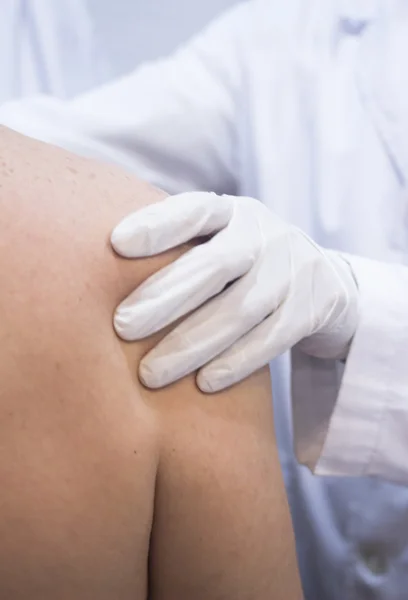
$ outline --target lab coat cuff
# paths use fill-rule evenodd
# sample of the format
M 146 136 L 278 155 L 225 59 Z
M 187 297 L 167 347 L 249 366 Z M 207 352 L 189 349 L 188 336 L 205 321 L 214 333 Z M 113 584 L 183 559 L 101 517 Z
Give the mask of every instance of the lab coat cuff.
M 307 357 L 293 356 L 293 400 L 295 441 L 298 458 L 318 475 L 357 476 L 376 476 L 408 485 L 408 374 L 406 353 L 408 348 L 408 269 L 404 266 L 383 263 L 352 256 L 345 256 L 354 271 L 359 288 L 360 300 L 360 320 L 345 365 L 341 365 L 338 361 L 321 361 Z M 308 416 L 309 425 L 306 429 L 298 420 L 306 410 L 305 405 L 300 412 L 298 405 L 308 383 L 309 409 L 314 416 Z M 296 363 L 301 372 L 295 374 Z

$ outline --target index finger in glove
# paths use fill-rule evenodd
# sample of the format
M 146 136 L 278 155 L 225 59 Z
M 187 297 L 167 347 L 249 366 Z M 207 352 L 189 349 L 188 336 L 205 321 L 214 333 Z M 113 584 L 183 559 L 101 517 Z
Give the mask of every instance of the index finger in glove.
M 145 207 L 125 217 L 113 231 L 111 237 L 111 243 L 116 252 L 125 257 L 132 258 L 152 256 L 178 246 L 200 236 L 205 236 L 216 232 L 224 228 L 229 222 L 232 216 L 234 199 L 228 196 L 219 196 L 213 193 L 199 192 L 190 192 L 168 197 L 163 201 Z

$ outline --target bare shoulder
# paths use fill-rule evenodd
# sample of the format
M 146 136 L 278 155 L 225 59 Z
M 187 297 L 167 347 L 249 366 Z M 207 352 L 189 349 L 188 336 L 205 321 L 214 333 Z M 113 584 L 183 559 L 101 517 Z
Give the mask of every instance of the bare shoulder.
M 161 199 L 164 194 L 110 166 L 72 156 L 67 153 L 0 128 L 0 270 L 2 277 L 0 304 L 0 485 L 3 491 L 0 509 L 0 596 L 48 600 L 89 597 L 127 599 L 147 594 L 147 556 L 150 551 L 150 597 L 162 599 L 217 597 L 238 600 L 298 600 L 300 593 L 291 523 L 280 471 L 274 432 L 269 374 L 266 369 L 226 392 L 209 397 L 199 393 L 192 377 L 155 394 L 142 389 L 136 378 L 137 362 L 153 340 L 132 345 L 121 344 L 112 331 L 111 319 L 116 303 L 149 275 L 176 256 L 177 252 L 148 261 L 124 261 L 112 254 L 108 234 L 119 219 L 133 209 Z M 16 564 L 23 576 L 14 577 Z

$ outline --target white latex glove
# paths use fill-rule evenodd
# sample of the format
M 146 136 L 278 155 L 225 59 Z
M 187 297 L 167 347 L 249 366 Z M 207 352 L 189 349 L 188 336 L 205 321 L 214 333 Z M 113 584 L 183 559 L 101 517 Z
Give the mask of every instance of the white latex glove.
M 303 351 L 321 358 L 344 358 L 357 326 L 358 312 L 358 289 L 350 266 L 340 254 L 323 250 L 301 231 L 280 219 L 259 202 L 253 199 L 194 192 L 171 197 L 162 202 L 143 208 L 123 220 L 112 233 L 112 245 L 117 252 L 126 257 L 144 257 L 154 255 L 199 236 L 215 235 L 208 241 L 190 250 L 180 258 L 148 279 L 119 306 L 114 317 L 114 326 L 119 336 L 126 340 L 137 340 L 148 336 L 193 310 L 196 310 L 162 340 L 141 362 L 139 373 L 142 383 L 151 388 L 162 387 L 198 369 L 197 384 L 205 392 L 217 391 L 237 382 L 300 342 Z

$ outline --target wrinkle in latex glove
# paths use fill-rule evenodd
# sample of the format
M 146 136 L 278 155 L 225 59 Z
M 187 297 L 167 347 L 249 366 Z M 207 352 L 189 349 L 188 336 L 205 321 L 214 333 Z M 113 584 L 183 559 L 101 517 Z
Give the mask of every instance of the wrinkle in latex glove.
M 112 233 L 112 243 L 116 251 L 128 257 L 151 256 L 202 235 L 215 234 L 209 241 L 192 249 L 180 258 L 151 277 L 132 293 L 117 309 L 113 324 L 119 336 L 127 340 L 141 339 L 194 311 L 145 356 L 140 365 L 139 374 L 144 384 L 152 388 L 162 387 L 198 369 L 197 383 L 204 392 L 218 391 L 237 382 L 300 342 L 303 351 L 322 358 L 344 357 L 357 326 L 358 310 L 358 291 L 351 268 L 339 254 L 324 251 L 301 231 L 283 221 L 256 200 L 203 193 L 188 193 L 172 197 L 163 202 L 140 210 L 124 220 Z

